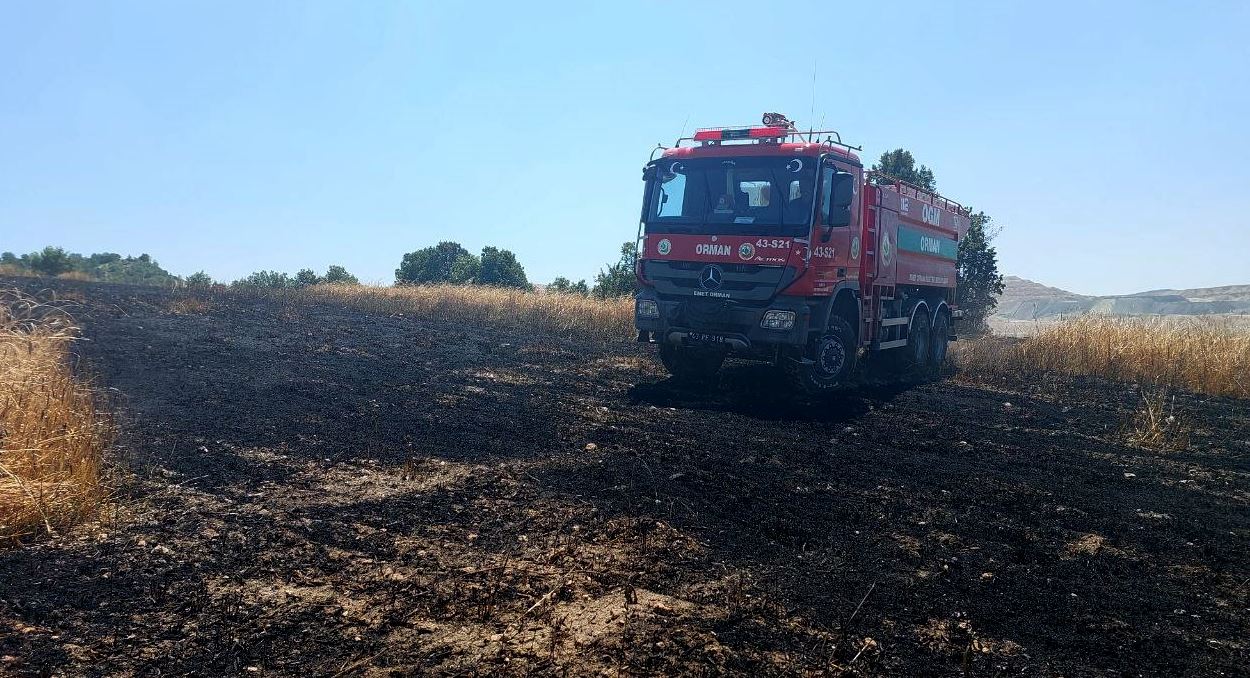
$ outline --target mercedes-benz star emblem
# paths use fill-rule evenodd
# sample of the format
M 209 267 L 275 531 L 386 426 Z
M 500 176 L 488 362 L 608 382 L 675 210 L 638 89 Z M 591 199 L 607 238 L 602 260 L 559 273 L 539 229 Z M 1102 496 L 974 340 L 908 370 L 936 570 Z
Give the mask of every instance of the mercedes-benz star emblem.
M 705 290 L 715 290 L 719 289 L 722 283 L 722 271 L 718 266 L 712 265 L 708 265 L 702 269 L 699 278 L 699 284 Z

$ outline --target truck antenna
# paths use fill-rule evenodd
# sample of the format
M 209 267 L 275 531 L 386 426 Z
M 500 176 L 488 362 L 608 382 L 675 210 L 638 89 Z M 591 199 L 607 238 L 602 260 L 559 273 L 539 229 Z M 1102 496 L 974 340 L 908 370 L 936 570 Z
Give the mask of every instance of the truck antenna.
M 812 136 L 815 128 L 810 126 L 810 121 L 814 119 L 814 115 L 816 96 L 817 68 L 817 61 L 818 57 L 814 55 L 813 60 L 812 82 L 811 93 L 811 107 L 809 117 L 809 126 L 808 143 L 812 143 Z

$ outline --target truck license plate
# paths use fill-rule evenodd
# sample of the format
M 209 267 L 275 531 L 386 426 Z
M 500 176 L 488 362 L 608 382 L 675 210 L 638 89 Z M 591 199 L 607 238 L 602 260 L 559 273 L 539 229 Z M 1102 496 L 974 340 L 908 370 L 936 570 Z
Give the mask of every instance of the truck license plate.
M 725 342 L 725 336 L 701 333 L 692 333 L 687 334 L 687 339 L 692 342 L 701 343 L 712 343 L 717 344 Z

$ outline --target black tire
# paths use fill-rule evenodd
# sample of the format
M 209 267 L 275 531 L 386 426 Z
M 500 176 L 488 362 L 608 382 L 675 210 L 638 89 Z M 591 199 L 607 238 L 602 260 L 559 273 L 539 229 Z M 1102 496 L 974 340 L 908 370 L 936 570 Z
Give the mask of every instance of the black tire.
M 906 346 L 888 350 L 880 354 L 886 373 L 889 377 L 907 382 L 919 380 L 924 377 L 930 363 L 931 337 L 931 328 L 928 313 L 923 309 L 916 309 L 913 314 L 908 333 Z
M 913 313 L 912 319 L 909 325 L 908 342 L 902 349 L 900 357 L 902 364 L 904 376 L 915 377 L 921 376 L 928 369 L 931 345 L 931 326 L 928 314 L 926 309 L 916 309 Z
M 841 316 L 832 316 L 825 332 L 812 340 L 806 348 L 803 357 L 811 361 L 807 363 L 789 359 L 785 362 L 787 375 L 794 386 L 805 393 L 816 394 L 830 391 L 847 382 L 855 368 L 858 348 L 850 324 Z
M 949 314 L 945 311 L 941 311 L 937 316 L 933 323 L 931 330 L 929 364 L 929 369 L 935 374 L 940 372 L 947 355 L 951 327 Z
M 690 382 L 707 381 L 716 375 L 724 361 L 726 356 L 725 352 L 713 349 L 703 349 L 675 346 L 671 344 L 665 343 L 660 345 L 659 352 L 660 360 L 668 372 L 677 380 Z

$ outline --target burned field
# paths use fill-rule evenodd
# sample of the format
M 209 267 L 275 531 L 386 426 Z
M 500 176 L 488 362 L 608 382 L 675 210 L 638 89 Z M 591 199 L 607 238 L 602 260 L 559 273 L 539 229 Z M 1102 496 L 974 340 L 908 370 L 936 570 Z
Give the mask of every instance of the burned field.
M 198 296 L 115 286 L 59 283 L 86 335 L 77 350 L 118 409 L 123 433 L 116 456 L 118 492 L 96 522 L 30 545 L 0 550 L 0 674 L 363 675 L 537 673 L 787 674 L 1237 674 L 1250 662 L 1250 410 L 1243 401 L 1179 396 L 1175 407 L 1188 423 L 1189 450 L 1151 452 L 1123 442 L 1142 394 L 1128 385 L 1063 381 L 977 386 L 950 379 L 913 388 L 875 387 L 820 400 L 778 395 L 779 381 L 768 368 L 734 364 L 713 391 L 684 389 L 661 375 L 645 346 L 538 336 L 226 293 Z

